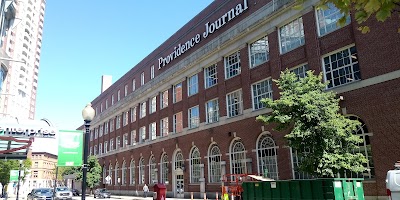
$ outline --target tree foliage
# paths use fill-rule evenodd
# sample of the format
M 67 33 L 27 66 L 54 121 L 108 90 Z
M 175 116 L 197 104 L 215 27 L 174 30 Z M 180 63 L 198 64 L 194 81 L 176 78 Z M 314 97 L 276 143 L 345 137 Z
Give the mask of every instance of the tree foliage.
M 400 0 L 321 0 L 319 5 L 322 9 L 326 8 L 326 3 L 332 3 L 345 15 L 339 20 L 339 24 L 344 24 L 346 20 L 346 16 L 349 16 L 351 11 L 354 10 L 355 14 L 354 17 L 356 21 L 360 24 L 368 20 L 371 16 L 376 18 L 378 21 L 383 22 L 394 15 L 396 16 L 399 21 L 398 17 L 400 17 Z M 360 26 L 359 29 L 364 33 L 369 32 L 369 26 Z M 295 7 L 300 7 L 307 0 L 296 0 L 297 6 Z M 400 34 L 400 27 L 398 31 Z
M 101 177 L 102 169 L 96 157 L 94 156 L 89 156 L 88 159 L 88 167 L 86 183 L 87 183 L 87 187 L 91 189 L 91 191 L 94 187 L 99 185 L 101 180 Z M 82 181 L 82 170 L 80 167 L 76 174 L 76 179 Z
M 10 170 L 19 170 L 19 165 L 20 167 L 19 160 L 0 160 L 0 182 L 4 185 L 8 183 L 9 183 L 10 174 Z M 23 180 L 29 174 L 27 174 L 29 169 L 31 168 L 32 162 L 28 157 L 26 160 L 23 160 L 21 171 L 23 171 L 21 178 Z
M 358 121 L 348 119 L 339 113 L 339 101 L 336 96 L 332 91 L 326 91 L 326 84 L 322 83 L 322 75 L 314 75 L 312 71 L 308 71 L 305 78 L 298 78 L 293 72 L 287 71 L 281 72 L 280 80 L 274 80 L 277 84 L 280 90 L 280 98 L 275 100 L 267 98 L 262 100 L 268 108 L 272 108 L 272 114 L 258 116 L 257 119 L 267 124 L 272 123 L 276 125 L 275 130 L 279 131 L 290 130 L 285 136 L 289 146 L 296 150 L 301 161 L 299 170 L 318 177 L 333 177 L 338 174 L 342 174 L 349 171 L 356 172 L 362 172 L 366 170 L 363 164 L 367 162 L 366 158 L 360 153 L 354 153 L 358 147 L 358 143 L 362 141 L 359 136 L 352 134 L 360 124 Z

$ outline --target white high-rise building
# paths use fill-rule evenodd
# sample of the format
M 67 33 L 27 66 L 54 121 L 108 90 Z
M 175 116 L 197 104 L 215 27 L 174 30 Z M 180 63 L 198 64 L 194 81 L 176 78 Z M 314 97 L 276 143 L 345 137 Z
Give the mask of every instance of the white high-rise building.
M 3 55 L 1 59 L 3 71 L 3 81 L 0 90 L 0 118 L 5 117 L 16 117 L 20 119 L 34 119 L 35 114 L 38 79 L 43 29 L 46 0 L 3 0 L 6 10 L 10 5 L 15 9 L 14 18 L 11 17 L 7 19 L 7 14 L 3 26 L 3 31 L 1 43 L 1 47 Z M 3 64 L 8 60 L 8 66 Z

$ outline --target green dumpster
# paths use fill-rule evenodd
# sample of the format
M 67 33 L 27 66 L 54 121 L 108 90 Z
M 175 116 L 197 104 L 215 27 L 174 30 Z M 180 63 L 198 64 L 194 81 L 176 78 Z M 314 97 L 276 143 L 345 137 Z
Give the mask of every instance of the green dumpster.
M 261 182 L 263 181 L 255 182 L 246 182 L 242 184 L 244 190 L 243 195 L 243 200 L 365 200 L 362 182 L 363 179 L 333 178 L 325 178 L 323 179 L 293 180 L 282 180 Z

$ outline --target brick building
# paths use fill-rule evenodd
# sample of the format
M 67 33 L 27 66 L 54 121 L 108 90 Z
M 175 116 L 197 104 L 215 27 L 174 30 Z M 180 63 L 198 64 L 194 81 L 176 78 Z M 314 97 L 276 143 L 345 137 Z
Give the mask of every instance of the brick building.
M 342 14 L 331 4 L 327 10 L 316 9 L 317 0 L 307 1 L 301 10 L 293 9 L 293 0 L 260 1 L 256 0 L 217 0 L 212 3 L 122 77 L 92 101 L 96 116 L 91 125 L 90 154 L 97 156 L 103 168 L 103 184 L 114 193 L 129 194 L 142 189 L 143 184 L 166 183 L 169 196 L 188 196 L 192 191 L 197 197 L 206 191 L 210 196 L 220 189 L 220 179 L 223 174 L 252 173 L 261 175 L 268 169 L 268 177 L 276 179 L 299 179 L 308 178 L 307 174 L 299 173 L 296 167 L 299 161 L 295 151 L 288 147 L 283 138 L 285 133 L 272 131 L 272 126 L 266 126 L 254 119 L 259 115 L 271 112 L 260 103 L 260 98 L 278 98 L 279 91 L 272 79 L 278 79 L 282 70 L 289 69 L 301 76 L 308 70 L 323 74 L 325 80 L 331 82 L 326 90 L 333 90 L 343 97 L 340 104 L 343 113 L 363 123 L 357 132 L 364 141 L 360 146 L 360 152 L 366 155 L 369 161 L 366 172 L 361 174 L 351 174 L 347 177 L 363 177 L 366 196 L 371 197 L 385 196 L 385 174 L 400 157 L 399 146 L 400 90 L 398 86 L 400 82 L 400 39 L 397 29 L 400 25 L 398 19 L 390 19 L 384 23 L 379 23 L 372 19 L 365 24 L 371 27 L 371 33 L 363 34 L 357 30 L 358 25 L 351 16 L 344 27 L 338 27 L 336 23 Z M 107 176 L 111 178 L 109 182 L 104 181 Z

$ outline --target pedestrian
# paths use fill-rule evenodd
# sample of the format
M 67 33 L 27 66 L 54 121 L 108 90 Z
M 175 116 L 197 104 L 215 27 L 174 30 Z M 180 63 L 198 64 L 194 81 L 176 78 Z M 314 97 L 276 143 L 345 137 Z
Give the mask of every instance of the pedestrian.
M 147 197 L 149 191 L 149 189 L 147 185 L 148 184 L 144 184 L 143 188 L 144 196 L 144 197 L 148 198 Z

